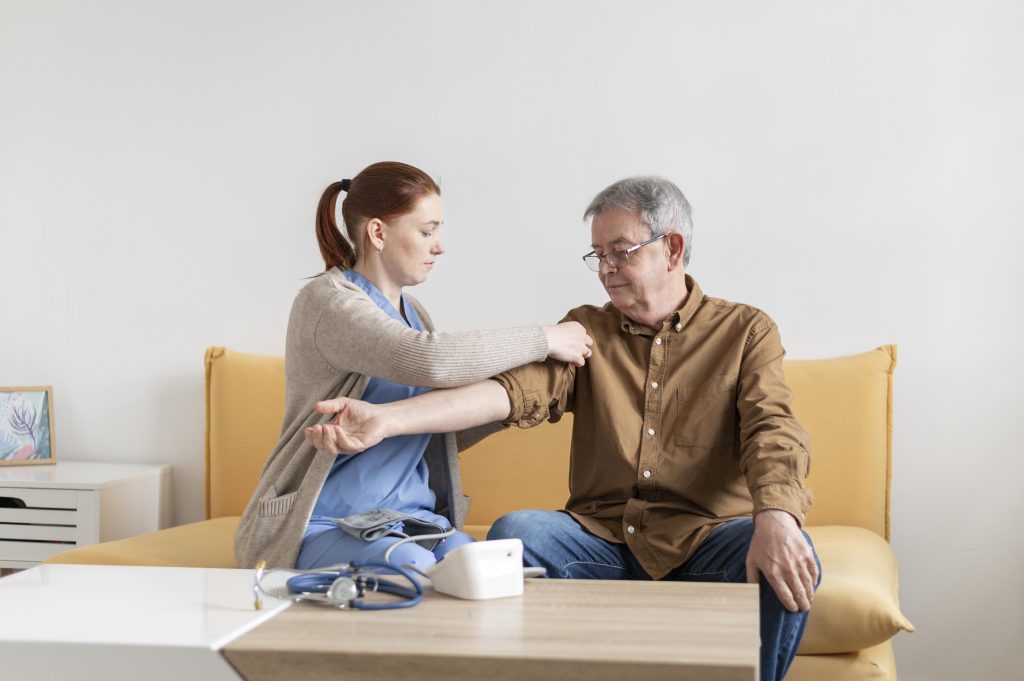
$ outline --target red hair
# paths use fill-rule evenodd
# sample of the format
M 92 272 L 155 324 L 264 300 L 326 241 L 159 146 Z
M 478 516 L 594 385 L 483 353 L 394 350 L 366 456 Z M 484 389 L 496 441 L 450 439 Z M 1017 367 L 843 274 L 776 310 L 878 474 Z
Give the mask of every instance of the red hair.
M 334 267 L 345 269 L 355 266 L 362 243 L 361 227 L 369 220 L 375 218 L 388 222 L 412 211 L 422 197 L 432 194 L 440 196 L 440 189 L 431 177 L 416 167 L 397 162 L 381 162 L 370 165 L 353 178 L 330 184 L 320 198 L 316 219 L 316 232 L 321 254 L 325 263 L 325 270 Z M 343 190 L 347 192 L 341 208 L 344 223 L 348 232 L 349 240 L 339 230 L 336 221 L 336 204 L 339 193 Z

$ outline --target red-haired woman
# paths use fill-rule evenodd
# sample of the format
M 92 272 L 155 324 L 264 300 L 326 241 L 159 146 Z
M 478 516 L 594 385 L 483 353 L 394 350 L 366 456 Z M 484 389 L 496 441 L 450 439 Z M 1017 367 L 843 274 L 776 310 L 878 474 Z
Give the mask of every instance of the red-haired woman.
M 470 538 L 459 531 L 438 544 L 406 542 L 394 548 L 398 534 L 422 534 L 429 528 L 445 531 L 461 526 L 468 505 L 460 486 L 457 451 L 470 442 L 470 434 L 414 435 L 390 438 L 357 455 L 336 455 L 318 450 L 304 440 L 304 428 L 331 419 L 315 410 L 317 402 L 343 396 L 379 403 L 396 401 L 428 390 L 469 384 L 523 364 L 551 358 L 583 365 L 592 341 L 578 323 L 455 333 L 437 333 L 422 305 L 403 290 L 426 280 L 444 248 L 440 236 L 443 218 L 439 187 L 425 172 L 403 163 L 387 162 L 370 165 L 352 179 L 330 184 L 321 198 L 317 215 L 317 234 L 326 270 L 300 291 L 292 306 L 286 342 L 286 408 L 281 438 L 267 462 L 255 494 L 245 510 L 234 544 L 240 565 L 247 568 L 264 559 L 270 566 L 311 568 L 358 560 L 380 560 L 390 547 L 392 562 L 425 568 Z M 340 528 L 334 520 L 381 509 L 405 518 L 361 538 Z M 348 239 L 337 228 L 334 209 L 340 192 L 347 192 L 341 208 Z

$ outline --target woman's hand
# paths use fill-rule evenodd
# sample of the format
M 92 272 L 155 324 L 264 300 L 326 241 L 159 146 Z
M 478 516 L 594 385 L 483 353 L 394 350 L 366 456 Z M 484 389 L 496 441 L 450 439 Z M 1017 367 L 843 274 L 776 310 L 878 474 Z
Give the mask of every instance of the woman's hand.
M 551 326 L 542 327 L 548 342 L 548 356 L 552 358 L 579 366 L 583 366 L 592 353 L 591 347 L 593 340 L 587 333 L 585 328 L 579 322 L 571 321 Z
M 306 441 L 312 444 L 319 450 L 334 454 L 343 453 L 351 454 L 363 451 L 373 446 L 386 437 L 386 423 L 378 405 L 347 398 L 336 399 L 318 402 L 315 408 L 317 412 L 323 414 L 336 413 L 337 417 L 328 424 L 319 424 L 306 428 L 304 432 Z

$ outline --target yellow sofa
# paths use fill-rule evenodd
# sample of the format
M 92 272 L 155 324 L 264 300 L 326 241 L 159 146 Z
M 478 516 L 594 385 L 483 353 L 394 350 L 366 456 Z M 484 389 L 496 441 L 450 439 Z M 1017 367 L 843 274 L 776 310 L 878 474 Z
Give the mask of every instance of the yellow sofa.
M 794 392 L 794 410 L 812 436 L 813 454 L 809 481 L 816 501 L 806 523 L 822 564 L 822 581 L 798 655 L 787 679 L 801 681 L 897 678 L 891 638 L 900 630 L 914 631 L 899 609 L 897 562 L 889 546 L 892 401 L 892 375 L 896 358 L 896 346 L 883 346 L 863 354 L 824 360 L 792 360 L 785 362 L 786 377 Z M 101 564 L 215 567 L 236 567 L 231 541 L 241 513 L 255 487 L 263 462 L 277 440 L 284 407 L 283 358 L 252 355 L 215 347 L 206 352 L 206 520 L 127 539 L 74 549 L 51 557 L 47 562 Z M 465 530 L 482 539 L 491 523 L 503 513 L 520 508 L 560 509 L 567 498 L 571 416 L 527 431 L 511 429 L 492 436 L 462 455 L 463 489 L 475 496 Z

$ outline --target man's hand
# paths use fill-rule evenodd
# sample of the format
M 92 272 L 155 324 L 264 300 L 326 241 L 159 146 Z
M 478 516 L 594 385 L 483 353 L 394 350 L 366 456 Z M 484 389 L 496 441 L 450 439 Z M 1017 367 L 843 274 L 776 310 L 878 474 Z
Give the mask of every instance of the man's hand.
M 812 550 L 802 533 L 794 517 L 784 510 L 766 509 L 756 514 L 754 518 L 755 527 L 746 561 L 747 579 L 748 583 L 758 583 L 758 574 L 763 574 L 785 607 L 792 612 L 809 610 L 814 599 L 814 587 L 818 578 L 818 568 Z
M 315 407 L 316 411 L 323 414 L 336 413 L 336 418 L 328 424 L 318 424 L 305 429 L 305 439 L 319 450 L 334 454 L 360 452 L 380 442 L 386 435 L 386 423 L 379 406 L 365 402 L 342 397 L 337 399 L 318 402 Z

